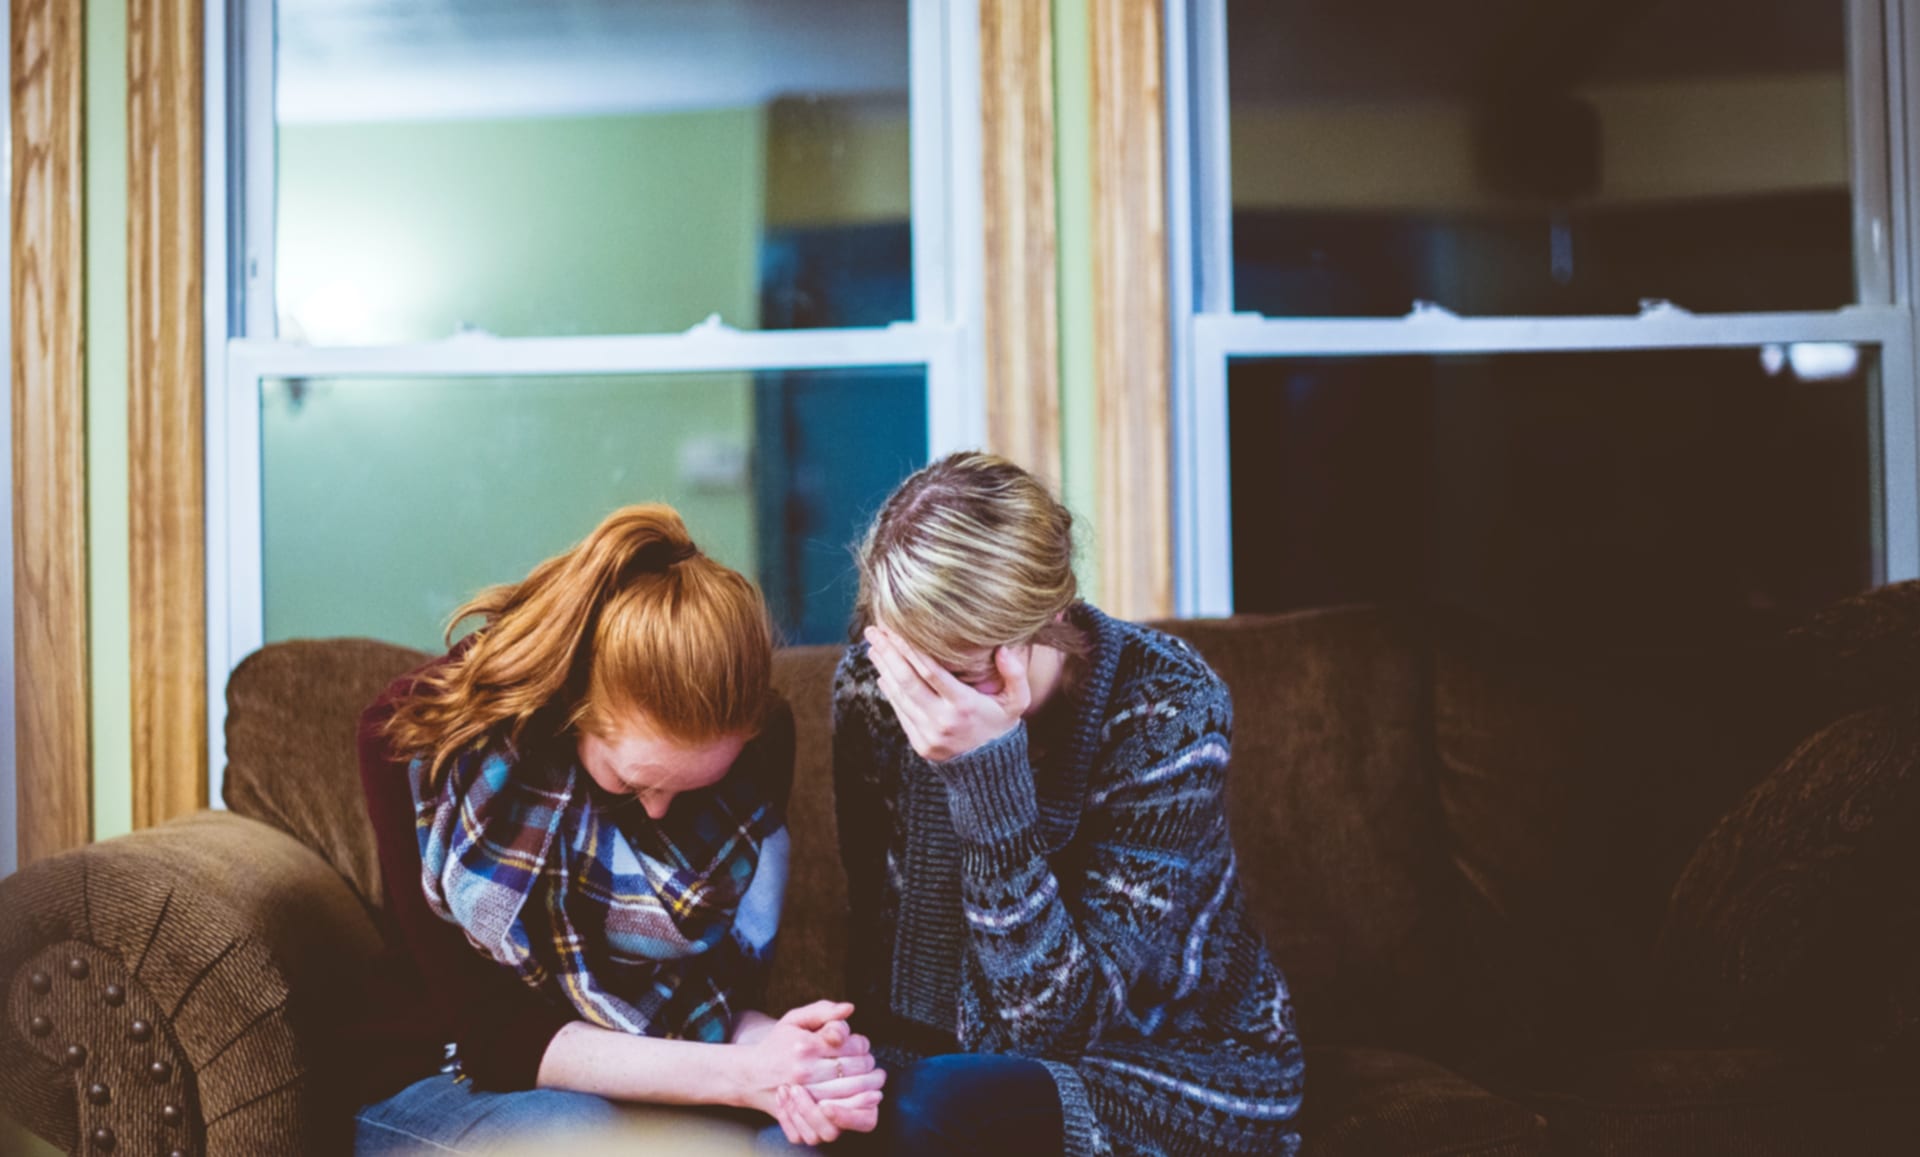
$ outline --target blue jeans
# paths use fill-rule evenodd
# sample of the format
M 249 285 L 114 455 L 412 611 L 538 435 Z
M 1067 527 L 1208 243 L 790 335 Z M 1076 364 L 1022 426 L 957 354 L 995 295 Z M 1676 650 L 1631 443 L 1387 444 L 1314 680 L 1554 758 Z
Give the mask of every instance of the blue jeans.
M 448 1154 L 487 1154 L 511 1148 L 516 1154 L 552 1152 L 552 1142 L 559 1138 L 610 1135 L 647 1143 L 644 1151 L 630 1145 L 620 1151 L 672 1152 L 699 1144 L 704 1152 L 737 1145 L 741 1152 L 751 1151 L 759 1126 L 727 1112 L 624 1104 L 586 1093 L 544 1089 L 509 1092 L 483 1092 L 448 1075 L 437 1075 L 412 1084 L 386 1100 L 365 1106 L 356 1116 L 354 1157 Z
M 1043 1065 L 1025 1058 L 987 1054 L 949 1054 L 930 1057 L 889 1072 L 878 1128 L 872 1135 L 847 1134 L 828 1148 L 836 1157 L 852 1157 L 1022 1157 L 1060 1154 L 1063 1146 L 1062 1111 L 1053 1077 Z
M 365 1107 L 356 1115 L 354 1157 L 394 1157 L 424 1154 L 487 1154 L 521 1145 L 520 1152 L 546 1152 L 557 1138 L 611 1134 L 650 1142 L 654 1152 L 676 1152 L 675 1144 L 697 1140 L 716 1150 L 729 1141 L 743 1152 L 819 1152 L 791 1146 L 758 1115 L 623 1104 L 589 1094 L 547 1089 L 500 1093 L 480 1091 L 447 1075 L 437 1075 L 412 1084 L 392 1097 Z M 984 1054 L 955 1054 L 929 1057 L 890 1074 L 878 1128 L 873 1135 L 848 1134 L 829 1148 L 834 1154 L 942 1157 L 988 1153 L 998 1157 L 1060 1153 L 1063 1116 L 1050 1072 L 1033 1060 Z

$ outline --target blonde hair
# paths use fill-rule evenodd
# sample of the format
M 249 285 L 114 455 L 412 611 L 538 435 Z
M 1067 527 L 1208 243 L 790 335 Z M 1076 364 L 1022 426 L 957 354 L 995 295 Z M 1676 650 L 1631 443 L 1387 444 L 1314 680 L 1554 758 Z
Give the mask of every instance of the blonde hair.
M 772 627 L 761 593 L 746 577 L 699 552 L 678 515 L 669 505 L 649 504 L 618 509 L 570 551 L 543 562 L 522 581 L 488 588 L 456 611 L 446 630 L 450 642 L 459 623 L 478 615 L 484 620 L 460 655 L 419 679 L 386 726 L 395 750 L 428 754 L 436 777 L 451 756 L 479 740 L 544 741 L 581 729 L 601 733 L 636 712 L 674 738 L 693 743 L 758 732 L 770 699 Z
M 907 642 L 949 668 L 963 664 L 973 648 L 1040 642 L 1076 654 L 1085 648 L 1079 631 L 1059 619 L 1077 597 L 1072 514 L 1033 475 L 1003 458 L 980 452 L 960 452 L 934 462 L 902 482 L 881 508 L 858 550 L 859 590 L 855 610 L 855 631 L 877 622 L 899 633 Z

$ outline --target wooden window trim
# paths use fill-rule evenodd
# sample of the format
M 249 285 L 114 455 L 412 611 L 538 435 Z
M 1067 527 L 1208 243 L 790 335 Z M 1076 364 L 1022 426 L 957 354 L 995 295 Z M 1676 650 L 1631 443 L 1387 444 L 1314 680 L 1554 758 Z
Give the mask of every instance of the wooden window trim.
M 203 315 L 203 5 L 194 0 L 128 0 L 127 19 L 129 234 L 129 517 L 130 521 L 132 808 L 135 827 L 149 826 L 207 805 Z
M 11 7 L 11 125 L 13 148 L 11 231 L 12 414 L 16 780 L 19 865 L 25 865 L 88 842 L 92 826 L 87 603 L 83 197 L 83 5 L 81 0 L 15 0 Z
M 1100 572 L 1107 611 L 1128 618 L 1163 617 L 1172 613 L 1170 330 L 1168 296 L 1164 75 L 1164 14 L 1162 0 L 1088 0 L 1092 59 L 1096 442 Z
M 1061 480 L 1061 436 L 1052 4 L 1021 0 L 980 0 L 982 164 L 985 242 L 985 381 L 989 448 L 1031 470 L 1057 487 Z

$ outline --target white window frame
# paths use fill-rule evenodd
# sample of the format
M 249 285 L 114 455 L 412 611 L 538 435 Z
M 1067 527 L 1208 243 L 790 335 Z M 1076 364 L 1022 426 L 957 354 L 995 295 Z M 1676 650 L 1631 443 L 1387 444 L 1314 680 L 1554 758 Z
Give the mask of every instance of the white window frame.
M 1878 348 L 1880 376 L 1878 493 L 1885 533 L 1875 544 L 1876 568 L 1883 582 L 1920 576 L 1920 453 L 1916 453 L 1914 221 L 1920 220 L 1920 159 L 1911 145 L 1913 96 L 1920 88 L 1920 0 L 1848 0 L 1850 125 L 1853 163 L 1857 305 L 1834 311 L 1701 314 L 1655 307 L 1636 317 L 1459 317 L 1441 310 L 1417 310 L 1402 318 L 1277 318 L 1234 311 L 1226 0 L 1167 0 L 1169 267 L 1172 311 L 1175 594 L 1178 614 L 1211 616 L 1233 614 L 1231 509 L 1227 377 L 1233 359 L 1705 349 L 1805 342 L 1845 342 Z
M 984 252 L 977 0 L 909 0 L 911 184 L 914 318 L 878 328 L 740 331 L 712 318 L 683 332 L 583 337 L 502 338 L 470 333 L 428 343 L 374 347 L 316 347 L 275 338 L 273 209 L 274 203 L 273 0 L 206 0 L 206 513 L 210 798 L 219 803 L 224 772 L 225 685 L 232 668 L 264 642 L 260 390 L 263 380 L 286 377 L 483 378 L 600 375 L 642 378 L 670 374 L 882 367 L 925 370 L 928 405 L 928 448 L 933 456 L 981 443 L 986 431 L 981 332 Z

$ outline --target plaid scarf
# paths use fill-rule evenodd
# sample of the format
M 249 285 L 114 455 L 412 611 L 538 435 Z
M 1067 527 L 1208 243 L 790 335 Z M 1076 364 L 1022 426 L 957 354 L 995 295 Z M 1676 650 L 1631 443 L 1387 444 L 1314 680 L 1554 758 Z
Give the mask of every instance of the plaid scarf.
M 512 751 L 480 746 L 451 760 L 438 784 L 429 788 L 427 762 L 418 758 L 409 765 L 426 900 L 436 915 L 459 926 L 479 952 L 512 968 L 528 985 L 562 1000 L 592 1024 L 638 1035 L 705 1041 L 727 1040 L 737 1001 L 761 974 L 776 924 L 785 875 L 784 791 L 770 781 L 760 759 L 744 758 L 716 786 L 678 796 L 664 820 L 654 822 L 633 799 L 599 793 L 577 761 L 519 760 Z M 754 902 L 751 918 L 741 908 L 758 873 L 763 878 L 754 898 L 771 889 L 773 906 Z

